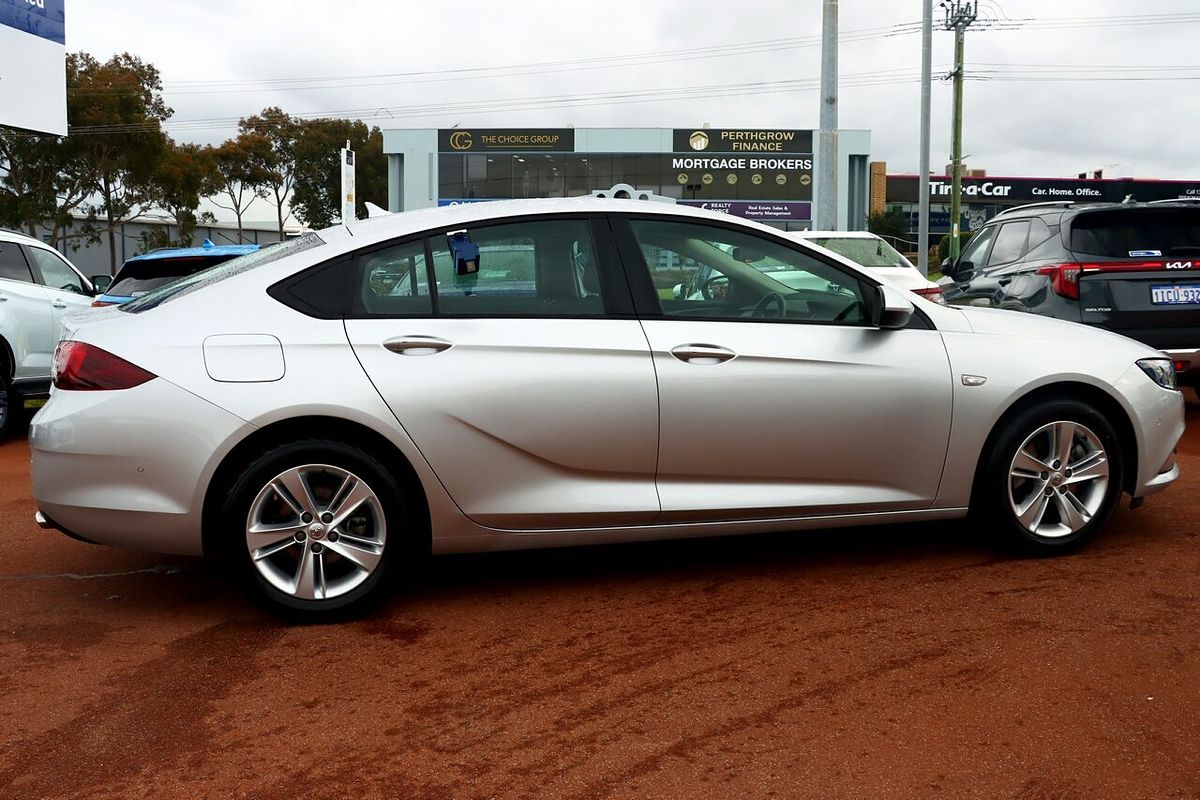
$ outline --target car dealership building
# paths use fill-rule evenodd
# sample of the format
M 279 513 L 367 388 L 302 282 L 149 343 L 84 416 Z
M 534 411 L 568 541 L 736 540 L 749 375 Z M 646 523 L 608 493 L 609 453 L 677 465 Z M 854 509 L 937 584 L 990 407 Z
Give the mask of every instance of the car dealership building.
M 982 170 L 969 170 L 962 182 L 962 230 L 974 230 L 1004 209 L 1031 203 L 1058 201 L 1089 202 L 1121 202 L 1128 197 L 1141 202 L 1193 198 L 1200 200 L 1200 181 L 1155 179 L 1003 177 L 989 176 Z M 908 218 L 910 232 L 917 233 L 919 218 L 919 176 L 914 174 L 887 174 L 884 162 L 874 162 L 870 165 L 871 179 L 871 214 L 893 210 L 900 211 Z M 930 232 L 949 233 L 951 180 L 948 176 L 930 176 Z
M 395 129 L 383 131 L 383 148 L 389 162 L 389 210 L 395 211 L 496 199 L 581 196 L 622 183 L 676 199 L 680 203 L 715 209 L 789 230 L 811 229 L 818 172 L 812 130 L 776 129 L 723 129 L 705 128 L 514 128 Z M 868 210 L 870 132 L 846 129 L 838 133 L 837 214 L 839 230 L 865 229 Z

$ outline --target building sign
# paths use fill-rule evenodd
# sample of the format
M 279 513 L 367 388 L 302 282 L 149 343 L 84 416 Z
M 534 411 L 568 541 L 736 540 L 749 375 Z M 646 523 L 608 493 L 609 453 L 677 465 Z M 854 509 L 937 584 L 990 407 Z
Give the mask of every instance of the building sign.
M 1080 202 L 1120 202 L 1130 195 L 1137 201 L 1167 200 L 1182 197 L 1200 197 L 1200 181 L 1113 179 L 963 178 L 963 203 L 1013 205 L 1024 203 L 1070 200 Z M 919 177 L 914 175 L 888 175 L 886 202 L 919 202 Z M 930 200 L 934 203 L 949 203 L 951 196 L 952 181 L 946 177 L 930 177 Z
M 689 199 L 688 191 L 693 188 L 704 191 L 706 195 L 736 199 L 780 197 L 797 200 L 812 200 L 813 159 L 811 154 L 784 156 L 698 156 L 676 155 L 663 157 L 662 174 L 673 176 L 676 183 L 684 187 L 684 198 Z
M 677 153 L 812 153 L 813 146 L 812 130 L 727 129 L 673 129 L 673 151 Z
M 506 129 L 442 129 L 438 131 L 438 149 L 443 153 L 466 152 L 520 152 L 543 151 L 574 151 L 574 129 Z
M 7 126 L 61 136 L 67 134 L 65 26 L 64 0 L 0 0 L 0 127 Z
M 762 221 L 807 221 L 811 219 L 811 202 L 775 201 L 699 201 L 681 200 L 679 204 L 725 213 L 748 219 Z

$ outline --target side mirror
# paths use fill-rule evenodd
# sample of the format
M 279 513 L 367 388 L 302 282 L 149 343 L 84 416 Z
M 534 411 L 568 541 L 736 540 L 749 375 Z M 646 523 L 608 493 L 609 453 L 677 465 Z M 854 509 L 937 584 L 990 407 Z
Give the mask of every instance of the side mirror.
M 103 293 L 111 286 L 113 279 L 111 275 L 95 275 L 90 277 L 90 281 L 97 294 Z
M 890 286 L 883 285 L 878 287 L 878 318 L 875 325 L 882 329 L 898 329 L 906 326 L 915 312 L 914 304 L 907 298 L 907 292 Z

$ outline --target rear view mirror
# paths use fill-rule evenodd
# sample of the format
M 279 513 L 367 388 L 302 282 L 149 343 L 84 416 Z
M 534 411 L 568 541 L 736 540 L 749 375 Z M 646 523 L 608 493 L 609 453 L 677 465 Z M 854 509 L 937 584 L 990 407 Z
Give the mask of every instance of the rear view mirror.
M 112 276 L 106 275 L 95 275 L 90 277 L 90 281 L 96 293 L 103 293 L 112 285 Z
M 734 248 L 731 254 L 734 259 L 740 262 L 747 263 L 755 262 L 763 259 L 766 256 L 761 252 L 748 247 L 740 246 Z
M 878 299 L 876 326 L 882 329 L 898 329 L 906 326 L 915 312 L 914 304 L 909 300 L 906 292 L 890 286 L 882 285 L 877 287 Z

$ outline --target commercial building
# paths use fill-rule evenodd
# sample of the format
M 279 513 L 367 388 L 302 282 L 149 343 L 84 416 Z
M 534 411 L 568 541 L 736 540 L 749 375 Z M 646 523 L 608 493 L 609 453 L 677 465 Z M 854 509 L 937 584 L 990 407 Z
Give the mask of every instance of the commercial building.
M 993 216 L 1006 208 L 1032 203 L 1054 201 L 1097 202 L 1120 202 L 1129 197 L 1137 201 L 1150 201 L 1200 197 L 1200 181 L 1121 178 L 1053 178 L 988 176 L 984 170 L 970 170 L 962 182 L 962 230 L 975 230 Z M 919 176 L 914 174 L 886 174 L 886 164 L 874 161 L 871 165 L 871 214 L 896 209 L 908 218 L 910 231 L 917 232 L 919 220 Z M 946 176 L 932 176 L 930 180 L 930 232 L 949 233 L 951 178 Z
M 383 131 L 383 148 L 389 163 L 389 210 L 399 211 L 457 203 L 516 198 L 581 196 L 625 182 L 637 189 L 675 198 L 680 203 L 715 209 L 788 229 L 811 229 L 817 173 L 813 130 L 771 129 L 721 129 L 699 128 L 408 129 Z M 839 131 L 838 159 L 838 226 L 841 230 L 866 228 L 870 132 L 859 130 Z

